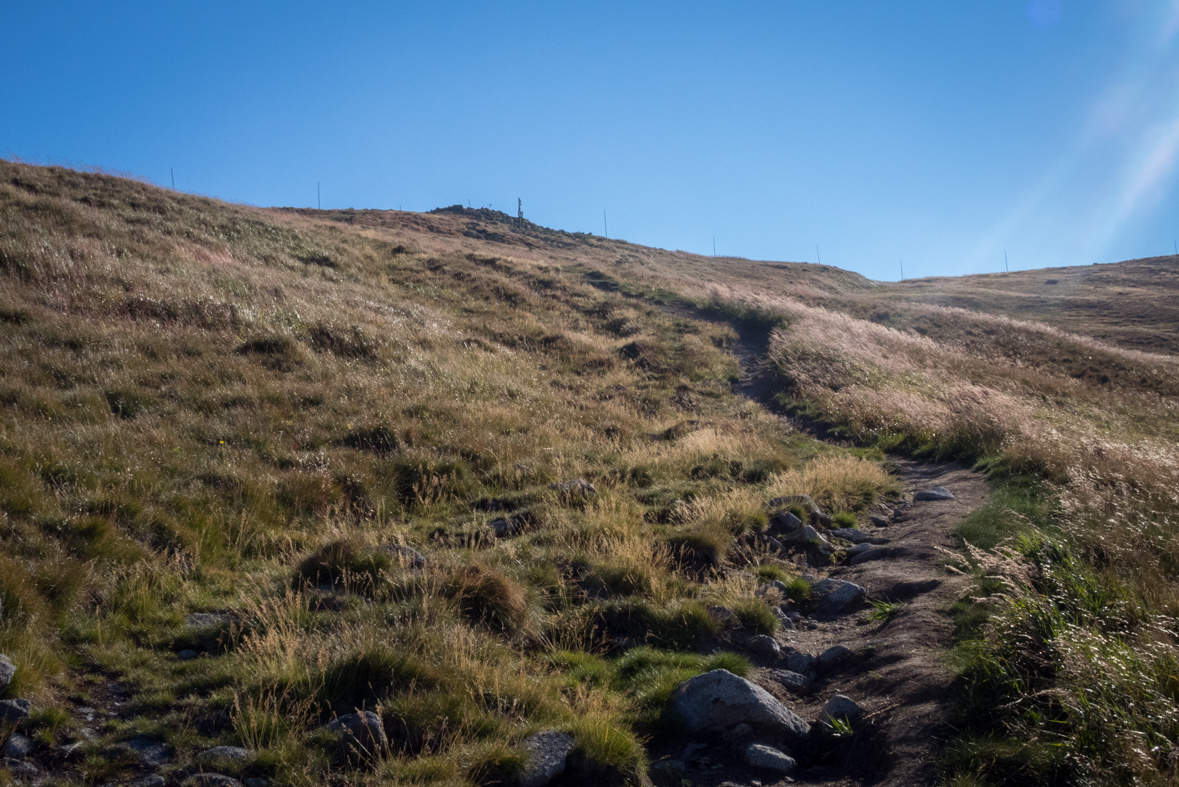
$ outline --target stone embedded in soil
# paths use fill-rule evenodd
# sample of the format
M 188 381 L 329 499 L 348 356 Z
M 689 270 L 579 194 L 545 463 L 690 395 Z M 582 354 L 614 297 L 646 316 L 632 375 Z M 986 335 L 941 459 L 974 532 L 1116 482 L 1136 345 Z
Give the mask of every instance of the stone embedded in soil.
M 876 547 L 855 556 L 849 561 L 851 565 L 858 565 L 876 560 L 891 559 L 907 556 L 911 551 L 904 547 Z
M 423 569 L 427 564 L 427 559 L 418 551 L 408 546 L 392 544 L 381 545 L 380 550 L 391 557 L 395 561 L 404 568 Z
M 137 760 L 140 764 L 149 768 L 158 768 L 168 764 L 171 758 L 168 747 L 163 743 L 157 740 L 146 738 L 138 738 L 114 744 L 105 751 L 116 758 L 127 757 Z
M 783 774 L 792 773 L 797 767 L 796 761 L 780 750 L 764 744 L 751 743 L 746 748 L 744 754 L 745 763 L 753 767 L 761 768 Z
M 251 758 L 252 752 L 246 748 L 234 746 L 218 746 L 202 751 L 195 757 L 199 763 L 234 762 L 243 762 Z
M 6 690 L 11 681 L 15 675 L 16 667 L 6 655 L 0 654 L 0 693 Z
M 792 533 L 786 534 L 781 536 L 781 540 L 785 542 L 792 542 L 803 543 L 816 546 L 821 545 L 829 545 L 829 542 L 811 526 L 808 525 Z
M 870 523 L 877 527 L 889 527 L 891 524 L 890 520 L 884 517 L 876 515 L 870 515 L 869 518 Z
M 186 661 L 196 659 L 199 655 L 198 651 L 191 649 L 185 649 L 178 652 L 177 656 L 179 660 Z
M 769 674 L 776 682 L 788 688 L 799 690 L 807 689 L 812 683 L 812 679 L 808 675 L 789 670 L 773 670 Z
M 215 773 L 200 773 L 189 777 L 184 783 L 187 787 L 242 787 L 241 782 L 234 778 L 226 775 Z
M 500 538 L 504 538 L 518 535 L 522 530 L 522 522 L 515 517 L 497 519 L 489 523 L 496 536 Z
M 831 724 L 832 721 L 837 719 L 852 722 L 856 721 L 862 714 L 862 710 L 858 704 L 844 695 L 835 695 L 826 701 L 821 709 L 819 717 L 820 723 Z
M 779 608 L 775 607 L 771 610 L 779 622 L 779 624 L 783 630 L 793 630 L 795 626 L 794 620 L 786 613 Z
M 218 627 L 226 625 L 232 622 L 232 618 L 228 613 L 220 612 L 199 612 L 190 614 L 184 618 L 184 625 L 190 629 L 204 629 Z
M 527 756 L 527 763 L 524 771 L 519 777 L 518 781 L 521 787 L 543 787 L 565 771 L 567 758 L 574 747 L 575 741 L 570 735 L 557 731 L 544 731 L 528 737 L 522 745 Z
M 817 658 L 810 654 L 799 652 L 791 652 L 785 658 L 785 663 L 786 669 L 792 672 L 805 674 L 814 671 L 817 665 Z
M 845 554 L 849 557 L 854 557 L 874 549 L 872 545 L 867 543 L 862 543 L 846 551 Z
M 835 645 L 822 652 L 817 658 L 818 664 L 822 667 L 830 667 L 843 662 L 851 658 L 854 655 L 850 648 L 842 645 Z
M 32 754 L 36 747 L 35 741 L 28 737 L 19 733 L 13 733 L 8 739 L 0 750 L 0 755 L 11 758 L 23 758 Z
M 803 737 L 810 731 L 808 724 L 762 688 L 723 669 L 718 669 L 695 677 L 678 685 L 672 694 L 670 705 L 671 714 L 678 718 L 689 733 L 722 729 L 742 723 L 782 735 L 789 740 Z
M 812 591 L 818 610 L 822 614 L 837 614 L 854 609 L 865 601 L 867 593 L 866 589 L 853 583 L 838 579 L 826 578 L 812 585 Z
M 9 775 L 17 779 L 18 783 L 26 781 L 33 782 L 41 777 L 42 772 L 37 766 L 30 762 L 22 760 L 10 759 L 3 759 L 0 763 L 7 770 Z
M 789 511 L 782 511 L 769 520 L 769 527 L 771 532 L 780 533 L 788 533 L 796 531 L 803 526 L 803 521 Z
M 252 777 L 244 780 L 245 787 L 268 787 L 270 783 L 270 780 L 264 777 Z
M 364 710 L 341 716 L 326 725 L 329 730 L 336 734 L 340 747 L 349 752 L 367 756 L 380 755 L 388 748 L 388 741 L 381 718 L 375 713 Z
M 8 700 L 0 700 L 0 722 L 6 723 L 19 722 L 23 721 L 29 717 L 31 710 L 31 702 L 26 699 L 12 699 Z
M 953 500 L 954 496 L 949 490 L 942 486 L 938 486 L 917 492 L 914 497 L 914 501 L 940 501 Z
M 772 658 L 776 658 L 780 655 L 781 647 L 778 642 L 771 637 L 766 635 L 757 635 L 750 638 L 746 644 L 746 648 L 752 653 L 763 656 Z

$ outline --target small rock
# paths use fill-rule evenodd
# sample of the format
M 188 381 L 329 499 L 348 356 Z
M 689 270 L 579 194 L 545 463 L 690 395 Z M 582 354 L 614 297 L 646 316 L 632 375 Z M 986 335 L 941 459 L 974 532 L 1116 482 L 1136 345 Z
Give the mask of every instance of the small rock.
M 36 747 L 35 741 L 28 737 L 19 733 L 13 733 L 8 739 L 0 750 L 0 755 L 11 758 L 23 758 L 32 754 Z
M 94 741 L 98 738 L 98 734 L 95 729 L 88 727 L 83 727 L 78 730 L 78 737 L 85 741 L 90 742 Z
M 869 551 L 874 548 L 871 544 L 863 543 L 846 550 L 846 556 L 851 558 Z
M 819 718 L 820 723 L 830 724 L 833 719 L 841 719 L 850 722 L 856 721 L 862 713 L 860 706 L 852 700 L 844 695 L 834 695 L 822 707 Z
M 785 666 L 788 671 L 799 673 L 808 673 L 814 671 L 818 663 L 815 656 L 809 654 L 796 651 L 788 654 L 785 658 Z
M 819 512 L 812 512 L 812 522 L 824 528 L 830 528 L 833 524 L 833 518 L 829 515 Z
M 575 741 L 570 735 L 557 731 L 545 731 L 529 736 L 522 745 L 527 756 L 527 765 L 518 780 L 521 787 L 543 787 L 565 771 L 567 758 L 574 747 Z
M 149 768 L 159 768 L 167 764 L 170 760 L 170 755 L 168 747 L 160 741 L 148 738 L 138 738 L 115 744 L 108 748 L 107 752 L 115 758 L 128 757 L 138 761 L 142 765 Z
M 781 552 L 784 548 L 782 543 L 775 538 L 771 537 L 766 537 L 766 544 L 769 550 L 776 552 Z
M 185 661 L 196 659 L 199 655 L 198 651 L 191 649 L 184 649 L 177 654 L 178 660 Z
M 6 690 L 11 681 L 15 675 L 16 671 L 16 667 L 6 655 L 0 654 L 0 693 Z
M 877 527 L 889 527 L 891 524 L 890 520 L 884 517 L 877 515 L 870 515 L 869 518 L 870 523 Z
M 778 642 L 771 637 L 766 635 L 755 635 L 747 641 L 746 646 L 749 651 L 755 654 L 770 658 L 776 658 L 780 655 L 781 647 Z
M 760 586 L 755 592 L 756 597 L 765 597 L 773 591 L 776 591 L 780 599 L 787 598 L 789 590 L 787 586 L 782 582 L 778 580 L 772 580 Z
M 850 582 L 831 578 L 827 578 L 812 585 L 812 592 L 820 614 L 837 614 L 850 610 L 863 603 L 866 598 L 867 592 L 865 588 Z
M 591 484 L 581 479 L 573 479 L 569 480 L 550 484 L 549 488 L 562 492 L 589 495 L 596 493 L 596 488 Z
M 725 629 L 741 629 L 742 625 L 739 617 L 734 611 L 729 608 L 724 606 L 717 605 L 708 607 L 707 611 L 711 618 Z
M 900 557 L 906 556 L 911 553 L 907 548 L 897 546 L 895 547 L 875 547 L 856 555 L 849 560 L 850 565 L 859 565 L 868 562 L 885 559 L 894 559 Z
M 244 780 L 245 787 L 268 787 L 270 783 L 270 780 L 264 777 L 252 777 Z
M 151 774 L 132 782 L 128 787 L 164 787 L 166 783 L 164 777 L 158 774 Z
M 513 516 L 508 518 L 502 518 L 491 521 L 488 525 L 492 528 L 497 538 L 505 538 L 517 535 L 521 532 L 521 523 Z
M 199 773 L 189 777 L 184 783 L 188 787 L 242 787 L 241 783 L 236 779 L 229 776 L 217 773 Z
M 853 653 L 851 649 L 842 645 L 835 645 L 822 652 L 817 658 L 818 665 L 822 667 L 830 667 L 840 663 L 852 657 Z
M 829 545 L 829 542 L 810 525 L 806 525 L 800 529 L 791 533 L 783 535 L 780 539 L 784 542 L 799 542 L 811 545 Z
M 33 783 L 41 777 L 41 771 L 37 766 L 30 762 L 22 760 L 6 759 L 0 762 L 10 775 L 20 782 L 28 782 Z
M 370 756 L 383 754 L 388 746 L 388 740 L 380 716 L 370 711 L 360 711 L 342 716 L 327 724 L 327 728 L 336 734 L 341 747 L 348 753 Z
M 796 761 L 778 749 L 763 744 L 751 743 L 746 748 L 744 754 L 745 762 L 751 766 L 773 771 L 777 773 L 786 774 L 792 773 L 797 767 Z
M 802 527 L 803 521 L 788 510 L 777 514 L 769 520 L 769 527 L 773 532 L 782 533 L 790 533 Z
M 940 501 L 953 500 L 954 496 L 949 490 L 942 486 L 938 486 L 917 492 L 914 497 L 914 501 Z
M 722 729 L 743 723 L 792 739 L 801 738 L 809 732 L 809 725 L 762 688 L 723 669 L 718 669 L 695 677 L 678 685 L 670 698 L 670 709 L 673 715 L 679 718 L 689 732 L 697 732 Z
M 784 612 L 779 607 L 773 607 L 772 611 L 778 621 L 780 627 L 785 630 L 793 630 L 795 627 L 794 621 Z
M 808 495 L 791 495 L 787 496 L 783 496 L 772 499 L 766 504 L 770 509 L 793 505 L 801 505 L 809 510 L 813 507 L 816 507 L 812 498 Z
M 82 754 L 82 750 L 85 745 L 85 742 L 75 742 L 66 745 L 61 748 L 61 753 L 64 758 L 71 758 Z
M 11 699 L 9 700 L 0 700 L 0 722 L 5 723 L 21 722 L 29 717 L 31 710 L 31 702 L 26 699 Z
M 808 675 L 789 670 L 773 670 L 770 674 L 775 681 L 788 688 L 799 690 L 806 689 L 812 684 L 812 680 Z
M 427 559 L 418 551 L 408 546 L 392 544 L 381 545 L 380 550 L 391 557 L 394 561 L 398 562 L 401 567 L 405 568 L 422 569 L 427 565 Z
M 252 755 L 251 751 L 242 747 L 232 746 L 218 746 L 203 751 L 196 755 L 196 759 L 199 763 L 204 764 L 222 762 L 232 762 L 237 763 L 244 762 L 250 759 Z

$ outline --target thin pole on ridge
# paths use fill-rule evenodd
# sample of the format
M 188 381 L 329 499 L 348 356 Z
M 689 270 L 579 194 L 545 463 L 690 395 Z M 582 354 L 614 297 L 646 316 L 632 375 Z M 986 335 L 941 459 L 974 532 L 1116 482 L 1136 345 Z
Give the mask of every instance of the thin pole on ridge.
M 604 237 L 608 240 L 608 227 L 606 215 L 606 211 L 604 208 L 603 212 L 604 232 Z
M 903 268 L 903 260 L 900 261 L 901 281 L 905 280 Z
M 816 246 L 817 264 L 821 264 L 821 255 L 819 251 L 819 246 L 817 243 Z
M 322 209 L 321 206 L 320 188 L 320 184 L 317 180 L 317 209 Z
M 170 167 L 170 172 L 172 183 L 172 188 L 174 192 L 175 190 L 174 169 Z
M 1004 252 L 1005 267 L 1005 271 L 1009 273 L 1009 268 L 1007 254 L 1006 249 Z

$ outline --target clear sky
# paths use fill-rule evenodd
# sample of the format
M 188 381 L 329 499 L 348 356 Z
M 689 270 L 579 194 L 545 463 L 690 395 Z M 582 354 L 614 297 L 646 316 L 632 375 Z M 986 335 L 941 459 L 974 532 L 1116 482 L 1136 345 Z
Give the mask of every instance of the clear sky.
M 178 189 L 256 205 L 315 206 L 319 181 L 323 206 L 422 209 L 461 203 L 513 211 L 522 197 L 526 217 L 546 226 L 601 234 L 605 209 L 611 236 L 675 250 L 733 255 L 776 260 L 817 260 L 881 279 L 897 279 L 902 258 L 907 277 L 1002 270 L 1005 250 L 1013 269 L 1109 261 L 1172 253 L 1179 229 L 1179 0 L 779 0 L 771 2 L 317 2 L 0 2 L 0 156 L 129 172 Z

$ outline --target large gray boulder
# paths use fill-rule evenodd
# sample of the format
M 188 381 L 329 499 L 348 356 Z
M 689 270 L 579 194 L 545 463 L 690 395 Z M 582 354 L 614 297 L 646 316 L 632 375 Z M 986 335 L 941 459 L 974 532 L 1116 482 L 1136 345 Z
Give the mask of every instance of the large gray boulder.
M 810 731 L 808 724 L 762 688 L 723 669 L 718 669 L 692 678 L 676 687 L 669 703 L 669 711 L 690 732 L 699 732 L 729 728 L 742 723 L 781 735 L 789 741 L 803 737 Z
M 575 744 L 573 737 L 558 731 L 544 731 L 528 737 L 522 745 L 527 757 L 527 763 L 524 771 L 518 778 L 520 787 L 543 787 L 565 771 L 567 759 Z
M 833 615 L 852 610 L 864 603 L 867 593 L 866 589 L 851 582 L 830 578 L 826 578 L 812 585 L 812 592 L 818 611 L 822 614 Z
M 341 716 L 329 723 L 326 727 L 336 735 L 341 748 L 346 754 L 367 757 L 376 757 L 384 753 L 388 747 L 388 741 L 381 718 L 374 712 L 363 710 Z

